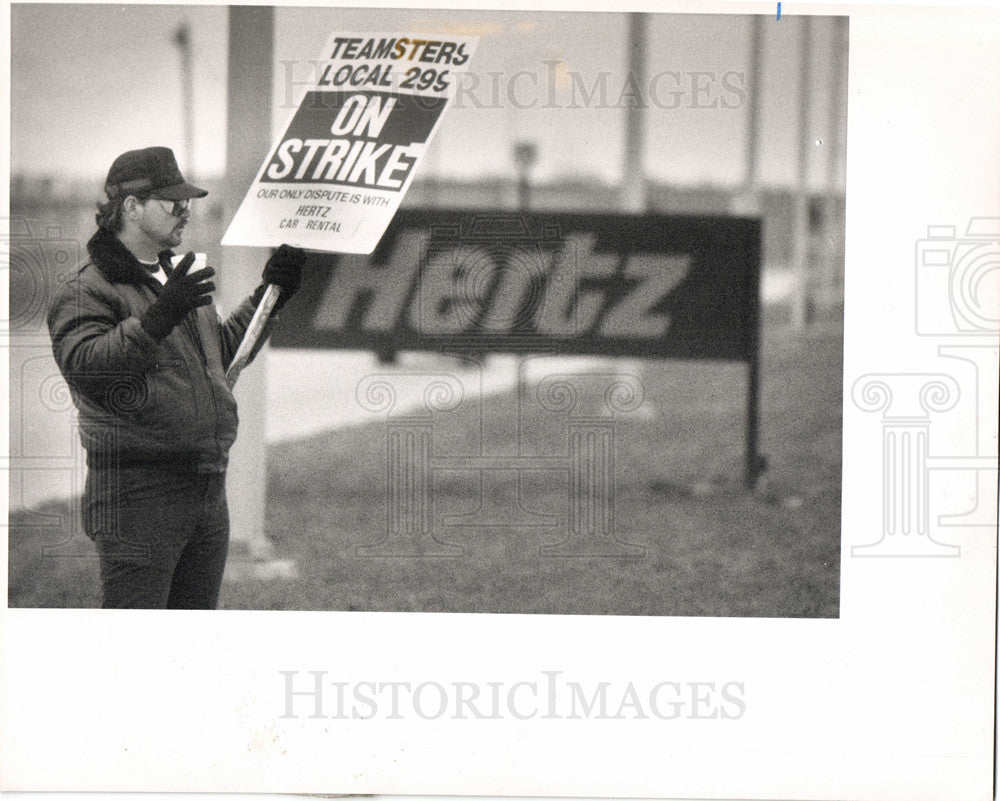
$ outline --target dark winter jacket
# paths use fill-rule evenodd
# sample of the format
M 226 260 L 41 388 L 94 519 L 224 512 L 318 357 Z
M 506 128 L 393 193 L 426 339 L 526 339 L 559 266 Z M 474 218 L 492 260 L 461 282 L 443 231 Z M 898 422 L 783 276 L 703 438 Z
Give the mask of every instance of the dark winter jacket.
M 254 313 L 253 302 L 245 300 L 223 324 L 213 304 L 200 307 L 183 320 L 159 343 L 141 327 L 139 316 L 156 298 L 162 287 L 115 236 L 100 229 L 88 243 L 89 257 L 51 299 L 48 321 L 55 359 L 70 388 L 78 411 L 81 438 L 91 467 L 136 464 L 159 464 L 201 472 L 223 471 L 238 428 L 236 402 L 225 380 L 224 374 Z M 161 253 L 161 264 L 172 254 Z

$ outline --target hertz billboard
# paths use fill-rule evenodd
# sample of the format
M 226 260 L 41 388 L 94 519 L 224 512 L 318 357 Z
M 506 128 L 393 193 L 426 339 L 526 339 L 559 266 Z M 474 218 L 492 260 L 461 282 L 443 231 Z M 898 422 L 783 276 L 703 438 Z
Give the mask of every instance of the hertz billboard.
M 284 315 L 296 317 L 297 324 L 278 327 L 272 342 L 277 347 L 372 349 L 383 355 L 400 350 L 525 351 L 653 357 L 756 361 L 761 227 L 757 220 L 729 217 L 547 213 L 525 214 L 467 210 L 400 210 L 371 256 L 311 254 L 300 292 L 289 302 Z

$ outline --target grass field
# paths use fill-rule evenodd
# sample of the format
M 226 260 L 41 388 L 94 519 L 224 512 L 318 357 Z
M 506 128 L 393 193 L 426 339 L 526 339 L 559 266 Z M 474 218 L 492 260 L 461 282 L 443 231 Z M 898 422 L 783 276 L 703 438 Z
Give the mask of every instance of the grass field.
M 225 608 L 262 609 L 790 617 L 837 617 L 839 605 L 842 329 L 830 320 L 799 336 L 777 323 L 764 327 L 761 448 L 771 465 L 762 489 L 752 495 L 741 486 L 746 370 L 738 365 L 679 362 L 646 363 L 639 376 L 656 416 L 625 414 L 611 422 L 601 416 L 600 377 L 581 378 L 582 396 L 573 413 L 555 413 L 511 392 L 433 415 L 426 512 L 430 531 L 403 542 L 420 555 L 399 558 L 395 541 L 385 543 L 387 495 L 396 485 L 387 479 L 387 446 L 394 424 L 383 420 L 270 447 L 266 528 L 279 557 L 296 561 L 297 578 L 227 581 L 220 604 Z M 96 563 L 82 534 L 72 538 L 77 558 L 41 557 L 42 548 L 66 538 L 65 521 L 73 517 L 65 504 L 13 515 L 10 524 L 9 605 L 36 607 L 94 606 L 99 602 Z M 605 528 L 596 541 L 603 553 L 588 555 L 570 511 L 581 490 L 568 479 L 568 427 L 590 419 L 608 427 L 606 451 L 589 453 L 581 462 L 613 461 L 612 493 L 603 507 L 613 518 L 614 532 Z M 462 461 L 473 454 L 495 457 L 494 470 L 475 470 Z M 521 455 L 537 459 L 518 471 L 517 426 L 521 426 Z M 562 541 L 563 557 L 552 556 L 546 548 Z M 554 468 L 542 469 L 536 460 L 548 458 Z

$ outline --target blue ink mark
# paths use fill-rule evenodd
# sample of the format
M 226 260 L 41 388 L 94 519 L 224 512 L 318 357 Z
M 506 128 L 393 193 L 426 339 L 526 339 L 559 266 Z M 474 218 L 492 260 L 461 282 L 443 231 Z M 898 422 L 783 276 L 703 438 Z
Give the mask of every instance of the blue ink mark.
M 777 15 L 776 19 L 780 21 L 781 15 L 781 1 L 777 2 Z

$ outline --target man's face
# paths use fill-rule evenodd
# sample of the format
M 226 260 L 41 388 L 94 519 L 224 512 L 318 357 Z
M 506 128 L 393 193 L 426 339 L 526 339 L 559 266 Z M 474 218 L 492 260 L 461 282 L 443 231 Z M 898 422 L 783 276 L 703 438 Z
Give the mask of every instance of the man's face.
M 162 249 L 173 249 L 180 245 L 184 228 L 190 216 L 190 201 L 184 201 L 178 202 L 152 197 L 143 204 L 141 213 L 138 219 L 139 226 L 143 233 Z

